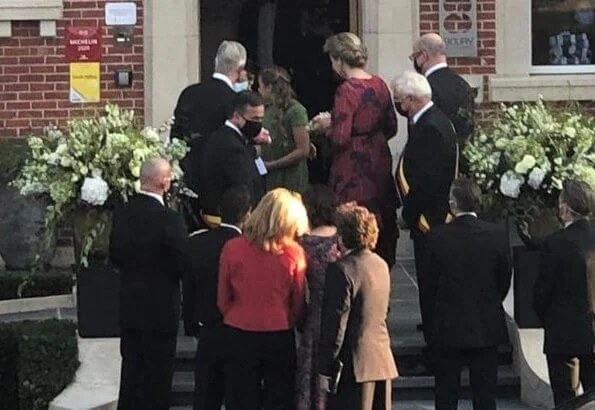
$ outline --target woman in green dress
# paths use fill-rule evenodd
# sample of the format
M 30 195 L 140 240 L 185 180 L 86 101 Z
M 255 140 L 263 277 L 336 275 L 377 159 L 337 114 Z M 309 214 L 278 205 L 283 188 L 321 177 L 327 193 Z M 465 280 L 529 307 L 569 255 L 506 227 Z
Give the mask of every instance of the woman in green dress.
M 262 156 L 268 171 L 266 178 L 266 191 L 281 187 L 300 193 L 304 193 L 308 184 L 308 176 L 307 159 L 310 148 L 310 141 L 307 128 L 308 122 L 307 110 L 295 98 L 295 94 L 291 86 L 291 80 L 287 71 L 279 67 L 271 67 L 261 71 L 258 79 L 260 92 L 267 102 L 263 126 L 271 132 L 272 144 L 262 147 Z

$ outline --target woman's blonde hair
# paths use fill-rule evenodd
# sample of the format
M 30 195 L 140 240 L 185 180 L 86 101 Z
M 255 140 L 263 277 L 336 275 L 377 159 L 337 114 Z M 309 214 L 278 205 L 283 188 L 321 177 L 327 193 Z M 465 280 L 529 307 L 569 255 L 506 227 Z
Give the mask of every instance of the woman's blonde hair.
M 333 59 L 341 61 L 351 67 L 358 68 L 363 68 L 366 64 L 368 57 L 367 49 L 359 37 L 352 33 L 348 32 L 344 32 L 332 36 L 327 39 L 324 46 L 323 51 L 329 54 Z
M 250 216 L 244 227 L 244 232 L 247 238 L 254 244 L 266 251 L 273 252 L 278 252 L 283 247 L 308 231 L 309 224 L 306 210 L 302 202 L 300 195 L 296 193 L 283 188 L 277 188 L 267 193 L 262 199 Z

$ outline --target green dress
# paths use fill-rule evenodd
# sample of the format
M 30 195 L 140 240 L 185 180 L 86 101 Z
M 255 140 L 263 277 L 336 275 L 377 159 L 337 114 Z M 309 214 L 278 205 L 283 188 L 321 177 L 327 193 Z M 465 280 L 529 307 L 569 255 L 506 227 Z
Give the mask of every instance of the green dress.
M 290 105 L 285 114 L 282 121 L 283 127 L 279 130 L 276 119 L 278 116 L 279 108 L 271 103 L 266 108 L 265 114 L 262 125 L 270 131 L 272 139 L 272 143 L 263 147 L 262 156 L 265 161 L 272 161 L 283 157 L 293 151 L 296 147 L 293 134 L 293 130 L 297 127 L 305 127 L 308 123 L 308 117 L 307 110 L 298 102 L 293 100 Z M 283 187 L 301 194 L 305 192 L 308 184 L 308 176 L 307 159 L 305 158 L 296 164 L 286 167 L 269 170 L 269 172 L 266 176 L 266 187 L 267 191 L 280 187 Z

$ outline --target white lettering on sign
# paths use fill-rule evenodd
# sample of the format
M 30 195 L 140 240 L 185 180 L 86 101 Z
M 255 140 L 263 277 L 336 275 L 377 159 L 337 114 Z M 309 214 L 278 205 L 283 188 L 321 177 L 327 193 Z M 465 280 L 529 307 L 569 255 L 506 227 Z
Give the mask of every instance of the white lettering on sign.
M 135 25 L 137 21 L 137 8 L 135 3 L 131 2 L 108 2 L 105 6 L 105 21 L 106 25 Z

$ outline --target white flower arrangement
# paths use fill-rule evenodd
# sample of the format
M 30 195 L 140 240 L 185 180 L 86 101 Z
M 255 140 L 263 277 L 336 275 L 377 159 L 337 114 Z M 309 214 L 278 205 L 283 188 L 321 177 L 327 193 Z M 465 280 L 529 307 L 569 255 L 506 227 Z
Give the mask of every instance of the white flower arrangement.
M 143 161 L 150 157 L 161 156 L 170 160 L 175 171 L 174 178 L 181 178 L 183 174 L 178 162 L 186 155 L 188 149 L 184 141 L 178 140 L 169 141 L 168 133 L 171 121 L 166 122 L 161 128 L 146 127 L 142 128 L 135 123 L 133 111 L 120 109 L 117 105 L 107 104 L 101 116 L 69 120 L 64 131 L 54 126 L 46 128 L 43 138 L 31 137 L 28 141 L 31 157 L 12 184 L 25 196 L 47 195 L 50 199 L 45 224 L 50 225 L 63 220 L 74 210 L 83 206 L 106 207 L 110 198 L 125 201 L 137 191 L 140 168 Z
M 584 115 L 577 109 L 550 109 L 541 100 L 535 103 L 526 103 L 521 105 L 501 106 L 500 115 L 494 122 L 480 130 L 476 136 L 465 146 L 463 153 L 469 164 L 470 176 L 476 180 L 488 197 L 487 205 L 494 214 L 501 215 L 511 215 L 519 220 L 521 228 L 526 231 L 528 225 L 539 211 L 548 208 L 554 209 L 563 181 L 569 178 L 578 178 L 595 187 L 595 121 L 592 117 Z

